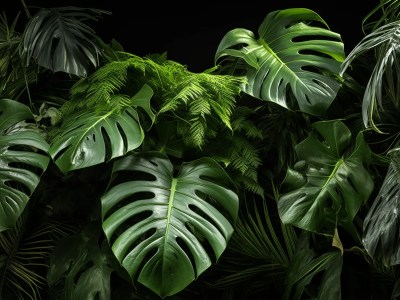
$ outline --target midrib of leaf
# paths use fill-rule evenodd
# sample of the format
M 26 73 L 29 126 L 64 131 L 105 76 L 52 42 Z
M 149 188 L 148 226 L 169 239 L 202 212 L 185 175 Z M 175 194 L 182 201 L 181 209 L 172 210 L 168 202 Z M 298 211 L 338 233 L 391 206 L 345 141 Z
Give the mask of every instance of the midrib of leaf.
M 79 138 L 79 142 L 77 144 L 76 142 L 76 147 L 74 148 L 74 152 L 72 153 L 76 153 L 77 146 L 78 148 L 84 136 L 86 136 L 87 132 L 88 132 L 97 125 L 97 124 L 105 119 L 114 113 L 115 109 L 114 109 L 112 110 L 100 118 L 93 124 L 87 128 L 87 130 L 83 133 L 85 134 L 81 134 L 81 138 Z
M 265 49 L 279 62 L 281 66 L 287 68 L 285 69 L 294 76 L 294 78 L 300 82 L 301 82 L 305 89 L 309 90 L 307 85 L 300 80 L 299 81 L 299 77 L 289 68 L 285 62 L 283 62 L 273 49 L 270 48 L 266 42 L 262 39 L 259 40 Z
M 174 198 L 176 191 L 177 182 L 178 182 L 177 178 L 172 178 L 170 193 L 168 204 L 167 221 L 165 233 L 164 245 L 164 249 L 165 249 L 167 241 L 168 231 L 169 233 L 170 222 L 171 214 L 173 206 Z
M 330 175 L 329 176 L 326 182 L 322 188 L 323 189 L 325 189 L 330 181 L 333 179 L 337 172 L 340 167 L 344 164 L 344 161 L 341 157 L 336 163 L 334 168 Z

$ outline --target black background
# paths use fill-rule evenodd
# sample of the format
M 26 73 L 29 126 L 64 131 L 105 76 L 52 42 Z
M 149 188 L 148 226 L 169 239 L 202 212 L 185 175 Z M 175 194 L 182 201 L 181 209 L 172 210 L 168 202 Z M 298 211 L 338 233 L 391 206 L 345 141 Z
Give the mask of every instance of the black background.
M 188 1 L 162 1 L 102 0 L 61 0 L 25 0 L 32 14 L 36 11 L 36 7 L 49 7 L 74 6 L 101 9 L 109 11 L 111 15 L 104 15 L 100 21 L 91 23 L 97 34 L 107 42 L 113 38 L 120 42 L 126 51 L 141 56 L 152 53 L 160 53 L 167 52 L 168 58 L 188 66 L 188 69 L 194 72 L 200 72 L 213 66 L 213 57 L 221 39 L 229 30 L 237 28 L 246 28 L 256 33 L 264 18 L 270 12 L 281 9 L 299 7 L 309 8 L 318 13 L 328 24 L 331 30 L 341 34 L 347 54 L 363 37 L 361 29 L 362 20 L 380 1 L 365 1 L 361 5 L 342 0 L 331 1 L 319 0 L 308 0 L 252 1 L 246 0 L 235 2 L 214 1 L 210 2 Z M 0 10 L 5 11 L 11 20 L 18 11 L 24 11 L 20 0 L 1 0 Z M 21 19 L 25 16 L 21 13 Z

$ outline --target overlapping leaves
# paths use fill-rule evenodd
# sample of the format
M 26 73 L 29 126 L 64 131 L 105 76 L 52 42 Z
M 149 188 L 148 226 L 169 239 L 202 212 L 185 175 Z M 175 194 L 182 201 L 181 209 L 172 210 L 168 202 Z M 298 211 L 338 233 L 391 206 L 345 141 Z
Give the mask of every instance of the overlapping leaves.
M 366 202 L 373 189 L 373 180 L 367 168 L 371 155 L 369 147 L 365 142 L 361 131 L 357 136 L 353 144 L 350 130 L 339 120 L 333 120 L 313 123 L 313 130 L 307 138 L 300 143 L 295 148 L 299 161 L 295 169 L 288 169 L 287 174 L 282 184 L 283 192 L 278 202 L 278 208 L 280 216 L 283 222 L 314 232 L 333 235 L 336 227 L 340 224 L 351 222 L 362 204 Z
M 144 133 L 140 123 L 139 117 L 135 108 L 128 105 L 129 103 L 122 108 L 118 107 L 114 109 L 104 106 L 97 109 L 82 109 L 71 115 L 64 121 L 58 133 L 53 140 L 50 147 L 49 152 L 56 164 L 63 172 L 88 167 L 105 162 L 111 159 L 122 156 L 140 146 L 144 138 Z M 138 93 L 131 98 L 130 103 L 145 102 L 149 102 L 153 93 L 150 87 L 144 86 Z

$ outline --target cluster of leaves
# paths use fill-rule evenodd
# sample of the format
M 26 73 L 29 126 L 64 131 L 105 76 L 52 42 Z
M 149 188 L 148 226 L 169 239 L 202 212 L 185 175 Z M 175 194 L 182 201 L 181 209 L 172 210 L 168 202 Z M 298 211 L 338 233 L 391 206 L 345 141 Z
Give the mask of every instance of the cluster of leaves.
M 400 84 L 398 57 L 398 0 L 386 0 L 379 3 L 363 23 L 365 38 L 346 56 L 340 34 L 330 31 L 328 24 L 314 11 L 302 7 L 269 12 L 259 27 L 258 35 L 241 27 L 227 32 L 216 49 L 214 66 L 200 73 L 190 72 L 187 67 L 168 59 L 166 53 L 142 57 L 126 52 L 116 40 L 105 44 L 87 23 L 99 19 L 106 11 L 74 7 L 42 8 L 29 18 L 21 32 L 16 31 L 19 16 L 10 25 L 4 13 L 0 21 L 0 283 L 0 298 L 8 298 L 15 289 L 17 299 L 209 299 L 263 299 L 266 293 L 277 299 L 337 299 L 353 297 L 359 292 L 343 284 L 347 271 L 367 270 L 358 281 L 374 281 L 364 296 L 395 298 L 400 294 L 397 267 L 400 261 L 399 226 L 398 88 Z M 358 265 L 346 259 L 354 253 L 363 257 Z

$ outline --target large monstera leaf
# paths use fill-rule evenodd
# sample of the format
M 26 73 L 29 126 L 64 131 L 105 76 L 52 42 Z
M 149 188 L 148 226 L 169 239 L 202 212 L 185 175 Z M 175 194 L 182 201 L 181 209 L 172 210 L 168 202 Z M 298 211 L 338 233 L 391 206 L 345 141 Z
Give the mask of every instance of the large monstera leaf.
M 122 179 L 112 181 L 108 190 L 102 198 L 103 229 L 110 242 L 114 254 L 133 279 L 146 286 L 162 297 L 174 294 L 182 290 L 209 267 L 214 259 L 218 259 L 223 252 L 233 232 L 233 225 L 238 215 L 238 196 L 230 187 L 231 181 L 226 172 L 212 159 L 204 158 L 182 164 L 178 171 L 166 156 L 148 153 L 144 155 L 130 155 L 114 163 L 113 176 Z
M 340 84 L 337 79 L 341 64 L 345 57 L 343 44 L 340 35 L 329 30 L 325 21 L 317 14 L 311 10 L 303 8 L 293 8 L 271 12 L 267 15 L 258 30 L 258 40 L 252 31 L 240 28 L 229 31 L 222 39 L 215 54 L 215 61 L 219 62 L 223 59 L 239 59 L 242 63 L 237 65 L 238 70 L 244 71 L 249 83 L 243 86 L 243 91 L 257 98 L 275 103 L 289 109 L 299 109 L 304 112 L 316 115 L 324 113 L 336 97 Z M 311 23 L 320 25 L 324 27 L 311 26 Z M 297 103 L 297 106 L 292 99 L 293 95 Z
M 2 99 L 0 102 L 0 231 L 6 230 L 14 227 L 17 220 L 23 211 L 28 201 L 31 194 L 33 193 L 40 181 L 40 177 L 47 167 L 50 159 L 46 154 L 48 150 L 49 146 L 36 127 L 24 122 L 33 119 L 33 115 L 27 106 L 14 100 Z
M 278 209 L 282 221 L 309 231 L 325 234 L 333 236 L 338 225 L 345 225 L 352 221 L 362 204 L 366 202 L 373 189 L 373 181 L 367 169 L 371 157 L 370 149 L 359 132 L 353 144 L 350 130 L 339 120 L 333 120 L 313 123 L 313 130 L 307 138 L 295 146 L 295 150 L 299 160 L 294 169 L 289 169 L 282 184 L 283 192 L 278 202 Z
M 364 220 L 363 245 L 370 255 L 375 259 L 381 262 L 386 266 L 396 265 L 400 264 L 400 244 L 399 227 L 400 219 L 399 215 L 400 207 L 400 161 L 399 152 L 397 151 L 392 154 L 391 161 L 386 176 L 378 194 L 377 195 L 374 202 Z
M 99 55 L 101 54 L 101 49 L 96 43 L 96 36 L 94 30 L 85 22 L 95 20 L 107 12 L 102 10 L 85 8 L 71 7 L 60 7 L 58 8 L 42 8 L 30 19 L 22 35 L 20 47 L 20 53 L 28 65 L 33 58 L 38 65 L 56 72 L 63 72 L 80 76 L 86 76 L 91 69 L 98 66 Z
M 144 132 L 140 124 L 138 114 L 136 108 L 130 106 L 126 106 L 121 109 L 110 109 L 105 106 L 103 109 L 82 109 L 66 118 L 57 134 L 51 143 L 49 152 L 58 167 L 65 173 L 72 170 L 88 167 L 102 163 L 114 158 L 122 156 L 140 146 L 144 138 Z M 144 86 L 136 95 L 132 97 L 131 102 L 136 103 L 142 101 L 149 101 L 153 94 L 152 88 Z

